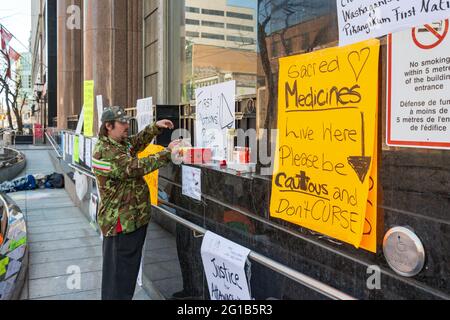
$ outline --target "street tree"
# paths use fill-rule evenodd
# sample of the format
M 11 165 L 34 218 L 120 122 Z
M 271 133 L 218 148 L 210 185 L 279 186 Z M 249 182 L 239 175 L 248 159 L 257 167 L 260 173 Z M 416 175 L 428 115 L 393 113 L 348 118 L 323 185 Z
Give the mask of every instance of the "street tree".
M 3 50 L 1 50 L 1 55 L 4 61 L 5 70 L 0 73 L 0 95 L 4 94 L 3 95 L 7 110 L 6 109 L 6 114 L 8 121 L 9 128 L 13 130 L 15 128 L 13 127 L 12 114 L 13 114 L 16 120 L 17 125 L 17 129 L 19 133 L 23 133 L 23 116 L 22 112 L 28 98 L 26 93 L 21 93 L 22 85 L 22 81 L 21 77 L 17 74 L 15 81 L 11 76 L 11 60 L 9 55 Z

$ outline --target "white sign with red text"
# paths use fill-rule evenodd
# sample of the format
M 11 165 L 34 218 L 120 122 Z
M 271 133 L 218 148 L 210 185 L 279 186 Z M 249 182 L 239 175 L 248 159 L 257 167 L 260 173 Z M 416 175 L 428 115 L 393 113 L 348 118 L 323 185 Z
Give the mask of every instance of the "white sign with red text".
M 337 11 L 339 26 L 339 39 L 340 45 L 346 45 L 378 37 L 384 36 L 390 33 L 395 32 L 440 20 L 445 19 L 450 17 L 450 0 L 342 0 L 337 0 Z
M 444 20 L 434 23 L 426 24 L 420 27 L 390 35 L 388 41 L 387 126 L 387 145 L 395 146 L 427 148 L 450 149 L 450 47 L 449 20 Z

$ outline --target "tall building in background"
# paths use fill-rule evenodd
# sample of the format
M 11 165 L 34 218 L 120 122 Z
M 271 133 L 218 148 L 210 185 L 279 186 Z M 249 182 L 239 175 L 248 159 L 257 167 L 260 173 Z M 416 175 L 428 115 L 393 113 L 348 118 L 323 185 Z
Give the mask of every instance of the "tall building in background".
M 38 123 L 46 127 L 53 127 L 57 113 L 57 31 L 56 16 L 57 0 L 35 0 L 31 2 L 32 29 L 31 36 L 32 70 L 32 84 L 34 88 L 35 97 L 37 98 L 32 110 L 33 115 L 36 116 Z
M 76 0 L 58 0 L 56 12 L 58 37 L 57 46 L 58 84 L 57 96 L 58 118 L 57 124 L 60 129 L 75 129 L 84 102 L 83 85 L 84 81 L 94 81 L 94 96 L 102 96 L 103 106 L 120 105 L 129 108 L 136 105 L 136 100 L 142 97 L 142 44 L 143 4 L 142 0 L 125 1 L 121 0 L 94 0 L 90 1 Z M 94 112 L 95 124 L 98 115 Z
M 33 62 L 32 83 L 49 83 L 52 78 L 50 70 L 53 63 L 57 64 L 56 80 L 58 84 L 56 104 L 57 108 L 57 126 L 61 129 L 74 128 L 83 104 L 83 81 L 94 80 L 94 94 L 103 96 L 103 105 L 122 105 L 129 108 L 136 106 L 136 100 L 143 97 L 152 97 L 156 105 L 177 105 L 191 102 L 195 88 L 230 80 L 237 80 L 237 96 L 256 93 L 257 55 L 257 23 L 256 0 L 220 0 L 216 1 L 184 0 L 138 0 L 134 1 L 112 0 L 85 1 L 81 0 L 57 0 L 56 15 L 57 24 L 56 58 L 50 58 L 47 53 L 51 51 L 47 46 L 49 22 L 49 3 L 56 0 L 32 1 L 33 13 L 33 33 L 32 40 Z M 67 23 L 72 21 L 78 10 L 79 28 L 68 28 Z
M 22 87 L 19 93 L 19 96 L 22 97 L 26 96 L 26 101 L 23 108 L 22 113 L 23 117 L 24 125 L 30 125 L 36 121 L 32 115 L 31 105 L 32 107 L 32 101 L 35 97 L 34 96 L 34 88 L 32 78 L 32 67 L 31 63 L 32 59 L 32 56 L 30 52 L 22 52 L 20 58 L 17 63 L 16 72 L 21 79 Z
M 257 56 L 257 16 L 256 9 L 258 0 L 216 0 L 212 1 L 200 0 L 144 0 L 144 95 L 153 97 L 155 103 L 161 105 L 165 104 L 174 105 L 190 103 L 194 98 L 194 93 L 196 88 L 231 80 L 236 80 L 237 86 L 236 95 L 256 94 Z
M 257 32 L 257 25 L 256 1 L 234 1 L 224 0 L 216 1 L 186 0 L 185 15 L 186 59 L 185 64 L 184 95 L 183 100 L 189 101 L 194 99 L 194 93 L 196 88 L 207 86 L 235 79 L 237 85 L 236 94 L 241 95 L 256 94 L 257 56 L 256 52 Z
M 212 1 L 196 0 L 186 0 L 185 16 L 186 32 L 186 38 L 197 44 L 208 45 L 218 47 L 229 48 L 243 50 L 256 51 L 256 13 L 254 8 L 245 7 L 241 6 L 229 5 L 227 0 L 216 0 Z

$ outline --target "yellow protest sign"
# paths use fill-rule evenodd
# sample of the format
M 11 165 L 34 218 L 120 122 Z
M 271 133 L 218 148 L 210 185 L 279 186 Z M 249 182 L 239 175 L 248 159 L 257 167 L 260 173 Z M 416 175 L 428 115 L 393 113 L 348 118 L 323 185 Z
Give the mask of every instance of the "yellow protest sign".
M 92 137 L 93 136 L 94 114 L 94 81 L 90 80 L 91 81 L 84 81 L 84 135 L 88 137 Z
M 370 174 L 376 176 L 377 172 L 374 164 L 377 129 L 379 40 L 371 40 L 346 47 L 338 47 L 280 59 L 278 110 L 278 135 L 273 177 L 270 212 L 272 217 L 288 221 L 353 245 L 359 248 L 362 243 L 370 185 Z
M 365 222 L 363 230 L 363 235 L 361 243 L 361 248 L 365 249 L 374 253 L 376 253 L 377 247 L 377 216 L 378 186 L 378 142 L 377 136 L 376 134 L 375 146 L 374 150 L 373 157 L 372 171 L 369 180 L 369 192 L 367 202 Z
M 151 204 L 153 205 L 157 205 L 158 203 L 158 179 L 159 171 L 157 170 L 144 177 L 145 181 L 146 181 L 150 191 Z M 150 144 L 147 148 L 138 155 L 139 159 L 158 153 L 164 150 L 164 147 L 157 145 Z
M 75 163 L 79 163 L 79 138 L 78 136 L 74 136 L 73 139 L 74 139 L 73 146 L 73 162 Z

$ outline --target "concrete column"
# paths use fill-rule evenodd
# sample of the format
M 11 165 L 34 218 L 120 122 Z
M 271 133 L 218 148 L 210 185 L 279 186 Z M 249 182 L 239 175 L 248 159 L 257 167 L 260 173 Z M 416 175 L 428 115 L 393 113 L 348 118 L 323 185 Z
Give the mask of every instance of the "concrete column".
M 94 80 L 95 88 L 95 96 L 102 95 L 104 106 L 117 105 L 125 107 L 132 107 L 136 105 L 136 100 L 142 97 L 142 37 L 143 9 L 142 0 L 135 0 L 131 1 L 125 0 L 85 0 L 84 33 L 84 80 Z
M 83 14 L 83 0 L 58 0 L 57 5 L 57 80 L 58 84 L 57 89 L 58 129 L 67 129 L 67 116 L 80 115 L 82 103 L 83 58 L 82 28 Z

